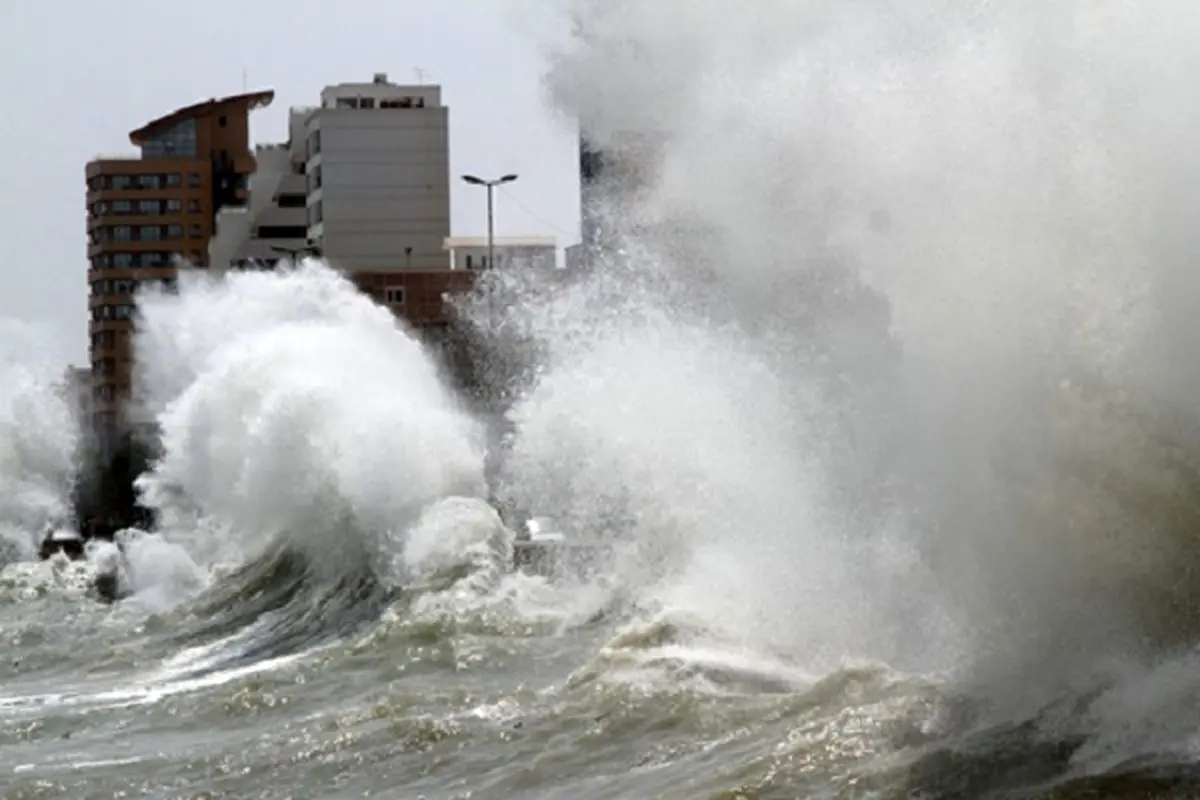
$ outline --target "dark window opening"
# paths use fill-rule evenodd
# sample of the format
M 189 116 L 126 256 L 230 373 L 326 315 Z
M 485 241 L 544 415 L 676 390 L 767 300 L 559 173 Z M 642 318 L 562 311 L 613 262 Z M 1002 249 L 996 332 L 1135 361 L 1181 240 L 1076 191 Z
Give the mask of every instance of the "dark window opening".
M 258 238 L 267 239 L 303 239 L 307 234 L 307 228 L 304 226 L 260 226 L 257 230 L 257 234 Z

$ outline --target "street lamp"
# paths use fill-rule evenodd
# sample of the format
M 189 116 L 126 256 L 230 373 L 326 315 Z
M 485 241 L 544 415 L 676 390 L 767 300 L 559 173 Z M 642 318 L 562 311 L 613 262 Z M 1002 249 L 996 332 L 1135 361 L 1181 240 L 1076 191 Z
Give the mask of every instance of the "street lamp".
M 491 180 L 485 180 L 473 175 L 463 175 L 462 179 L 469 184 L 486 187 L 487 196 L 487 265 L 489 269 L 494 268 L 495 264 L 494 257 L 494 211 L 493 190 L 497 186 L 512 182 L 519 177 L 515 174 L 506 174 L 497 179 Z

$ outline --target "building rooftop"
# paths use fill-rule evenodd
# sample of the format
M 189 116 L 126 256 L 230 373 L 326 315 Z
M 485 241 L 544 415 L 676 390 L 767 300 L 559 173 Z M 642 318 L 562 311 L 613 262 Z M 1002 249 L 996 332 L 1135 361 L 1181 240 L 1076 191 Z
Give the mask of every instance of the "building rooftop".
M 138 147 L 148 138 L 185 120 L 200 117 L 215 112 L 222 107 L 245 104 L 249 110 L 268 106 L 274 100 L 274 90 L 261 90 L 254 92 L 246 93 L 211 99 L 178 109 L 147 123 L 129 134 L 131 143 Z

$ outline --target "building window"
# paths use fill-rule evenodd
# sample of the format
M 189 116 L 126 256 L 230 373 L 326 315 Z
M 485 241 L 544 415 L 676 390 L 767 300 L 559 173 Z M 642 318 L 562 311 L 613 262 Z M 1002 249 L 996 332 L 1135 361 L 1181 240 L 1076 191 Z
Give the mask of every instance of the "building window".
M 197 153 L 197 127 L 195 119 L 188 119 L 180 122 L 169 129 L 153 136 L 145 141 L 142 146 L 142 158 L 169 157 L 195 157 Z
M 202 176 L 198 173 L 192 172 L 194 173 L 189 173 L 188 182 L 189 187 L 196 188 L 202 186 Z
M 228 120 L 226 115 L 220 115 L 218 119 L 218 123 L 219 127 L 227 127 Z
M 139 239 L 142 241 L 159 241 L 161 237 L 161 227 L 156 225 L 157 226 L 142 226 L 139 230 Z
M 264 239 L 303 239 L 306 235 L 307 231 L 305 227 L 301 226 L 259 226 L 256 231 L 257 238 Z
M 375 108 L 375 99 L 368 97 L 364 97 L 359 99 L 359 107 L 363 109 L 371 109 Z
M 166 210 L 170 213 L 176 213 L 180 212 L 182 208 L 182 204 L 180 199 L 175 198 L 166 200 Z
M 200 204 L 199 200 L 195 199 L 188 199 L 188 211 L 193 213 L 198 212 L 201 210 Z
M 172 173 L 165 176 L 165 184 L 169 187 L 179 187 L 181 184 L 181 175 L 177 173 Z
M 161 184 L 161 177 L 156 174 L 146 174 L 137 176 L 137 187 L 144 190 L 154 190 L 160 188 Z
M 160 201 L 156 200 L 143 200 L 138 202 L 138 213 L 145 215 L 154 215 L 160 213 L 161 209 Z
M 114 241 L 124 242 L 131 241 L 132 237 L 132 229 L 128 226 L 123 225 L 121 226 L 115 226 L 111 228 L 111 239 Z
M 183 229 L 182 225 L 174 224 L 168 226 L 168 237 L 172 239 L 178 239 L 183 237 Z
M 278 206 L 282 208 L 303 208 L 306 204 L 306 196 L 302 194 L 281 194 L 278 199 Z
M 127 200 L 117 200 L 112 203 L 112 210 L 114 214 L 122 215 L 123 214 L 128 214 L 132 212 L 132 203 Z
M 384 291 L 384 297 L 386 305 L 395 306 L 400 306 L 405 304 L 405 288 L 402 286 L 387 286 Z
M 189 237 L 194 238 L 199 238 L 203 235 L 201 227 L 198 225 L 190 225 L 189 228 Z

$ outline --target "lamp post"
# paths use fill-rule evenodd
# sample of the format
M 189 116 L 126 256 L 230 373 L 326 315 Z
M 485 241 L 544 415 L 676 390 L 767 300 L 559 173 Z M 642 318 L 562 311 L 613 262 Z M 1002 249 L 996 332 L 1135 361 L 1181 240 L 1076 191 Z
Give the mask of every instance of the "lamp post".
M 495 187 L 517 180 L 518 176 L 514 174 L 506 174 L 497 179 L 485 180 L 473 175 L 463 175 L 462 179 L 469 184 L 485 187 L 487 195 L 487 265 L 489 269 L 494 268 L 494 206 L 493 191 Z

